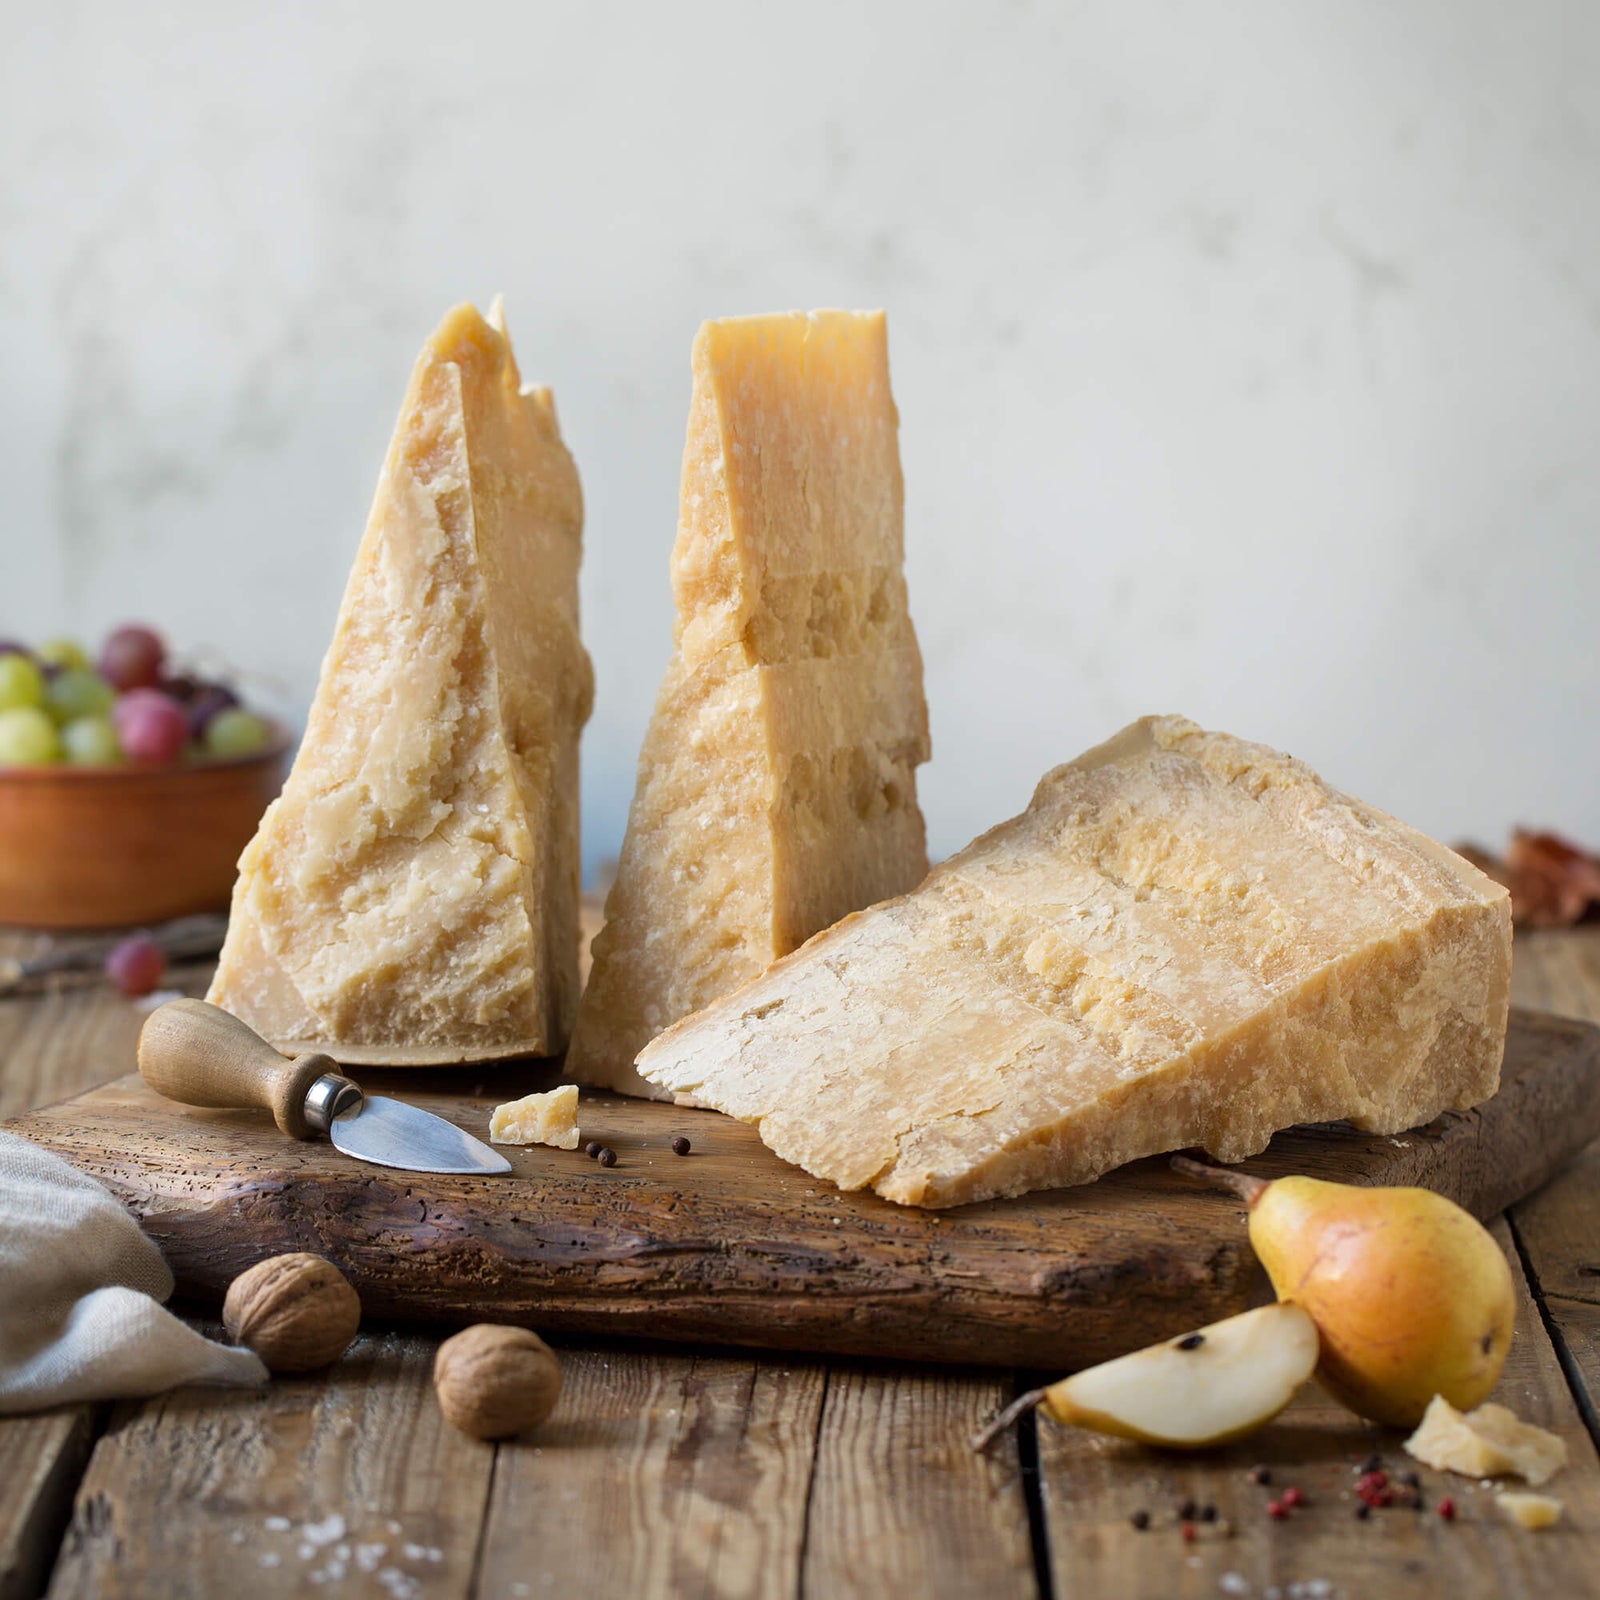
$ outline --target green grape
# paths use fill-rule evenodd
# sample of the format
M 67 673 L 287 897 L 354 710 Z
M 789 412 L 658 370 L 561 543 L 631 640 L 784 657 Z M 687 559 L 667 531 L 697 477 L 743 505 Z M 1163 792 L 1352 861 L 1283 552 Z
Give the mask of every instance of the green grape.
M 105 680 L 90 669 L 68 668 L 59 671 L 46 687 L 46 707 L 59 723 L 65 724 L 80 718 L 103 717 L 109 713 L 115 701 L 115 692 Z
M 43 703 L 45 691 L 45 679 L 38 665 L 29 657 L 14 653 L 0 654 L 0 711 L 18 708 L 38 707 Z
M 48 641 L 39 647 L 35 654 L 40 662 L 63 669 L 80 671 L 90 668 L 91 663 L 87 654 L 79 644 L 71 639 L 57 638 Z
M 256 715 L 236 708 L 231 708 L 215 714 L 206 725 L 204 741 L 207 752 L 214 757 L 235 757 L 252 754 L 266 745 L 271 734 L 266 723 Z
M 120 763 L 124 757 L 115 729 L 109 717 L 92 715 L 78 718 L 67 723 L 60 735 L 66 761 L 75 765 L 104 765 Z
M 43 711 L 33 705 L 0 710 L 0 765 L 37 765 L 54 763 L 61 758 L 60 742 L 54 724 Z

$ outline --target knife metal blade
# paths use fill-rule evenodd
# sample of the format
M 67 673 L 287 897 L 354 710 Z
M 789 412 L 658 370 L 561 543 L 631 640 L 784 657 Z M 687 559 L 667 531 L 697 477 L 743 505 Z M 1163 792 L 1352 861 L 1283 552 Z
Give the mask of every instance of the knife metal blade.
M 395 1100 L 364 1095 L 358 1107 L 335 1114 L 328 1131 L 332 1144 L 347 1156 L 388 1167 L 431 1173 L 485 1174 L 510 1172 L 510 1163 L 505 1157 L 441 1117 Z

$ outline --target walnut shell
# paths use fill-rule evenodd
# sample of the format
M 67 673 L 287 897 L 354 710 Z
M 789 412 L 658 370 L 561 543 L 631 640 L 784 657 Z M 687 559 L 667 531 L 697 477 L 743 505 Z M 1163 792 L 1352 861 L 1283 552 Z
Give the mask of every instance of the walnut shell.
M 554 1409 L 562 1387 L 558 1359 L 542 1339 L 527 1329 L 480 1323 L 452 1336 L 439 1347 L 434 1366 L 434 1384 L 441 1411 L 450 1424 L 473 1437 L 487 1440 L 505 1438 L 538 1427 Z
M 223 1321 L 231 1338 L 253 1350 L 271 1371 L 284 1373 L 308 1371 L 330 1364 L 346 1350 L 360 1328 L 361 1308 L 357 1293 L 337 1267 L 314 1253 L 287 1253 L 264 1260 L 235 1279 L 226 1293 Z

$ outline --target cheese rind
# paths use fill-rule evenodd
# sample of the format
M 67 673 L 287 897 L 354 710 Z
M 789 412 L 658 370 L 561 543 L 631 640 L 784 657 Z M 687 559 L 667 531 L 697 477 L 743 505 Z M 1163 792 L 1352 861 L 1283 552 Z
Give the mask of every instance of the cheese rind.
M 1231 1162 L 1260 1150 L 1280 1127 L 1343 1117 L 1370 1131 L 1393 1132 L 1484 1100 L 1496 1089 L 1509 1005 L 1510 919 L 1506 890 L 1422 834 L 1324 785 L 1309 768 L 1278 753 L 1171 717 L 1145 719 L 1042 780 L 1028 809 L 939 866 L 915 892 L 845 919 L 763 974 L 658 1038 L 638 1058 L 639 1071 L 662 1089 L 753 1122 L 776 1153 L 845 1189 L 868 1187 L 897 1202 L 937 1207 L 1089 1180 L 1134 1158 L 1193 1145 Z
M 577 1118 L 579 1092 L 576 1085 L 566 1084 L 547 1092 L 529 1094 L 521 1099 L 497 1106 L 491 1115 L 490 1138 L 493 1143 L 519 1145 L 539 1144 L 567 1150 L 577 1149 L 580 1137 Z
M 824 312 L 710 321 L 699 330 L 672 578 L 677 609 L 675 648 L 643 747 L 629 823 L 566 1070 L 574 1077 L 630 1093 L 660 1095 L 632 1069 L 634 1055 L 664 1027 L 742 982 L 848 912 L 913 887 L 928 868 L 914 772 L 929 750 L 921 665 L 903 580 L 903 493 L 883 315 Z
M 342 1062 L 438 1063 L 557 1052 L 566 1045 L 578 1001 L 578 737 L 592 702 L 592 673 L 577 630 L 582 501 L 576 469 L 560 438 L 549 390 L 523 389 L 504 325 L 464 305 L 450 312 L 427 343 L 414 369 L 295 764 L 240 862 L 226 942 L 208 998 L 242 1018 L 286 1053 L 317 1049 Z

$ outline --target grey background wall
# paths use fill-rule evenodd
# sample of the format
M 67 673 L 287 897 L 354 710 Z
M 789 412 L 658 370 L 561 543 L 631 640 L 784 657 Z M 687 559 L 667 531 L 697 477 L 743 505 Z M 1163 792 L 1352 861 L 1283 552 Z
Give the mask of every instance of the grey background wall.
M 600 691 L 586 746 L 586 859 L 615 852 L 672 620 L 667 581 L 693 330 L 703 316 L 816 305 L 887 305 L 906 474 L 912 600 L 924 647 L 936 750 L 922 794 L 937 853 L 1022 805 L 1038 773 L 1146 710 L 1169 709 L 1302 753 L 1333 779 L 1440 835 L 1497 838 L 1519 818 L 1600 837 L 1594 641 L 1600 566 L 1600 9 L 1579 0 L 1010 4 L 605 4 L 89 4 L 7 5 L 0 68 L 0 632 L 91 634 L 135 616 L 251 673 L 289 710 L 307 703 L 413 354 L 449 303 L 504 292 L 525 375 L 552 383 L 588 498 L 585 624 Z

